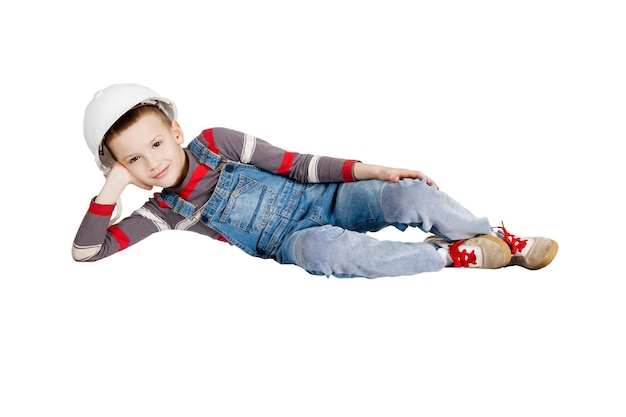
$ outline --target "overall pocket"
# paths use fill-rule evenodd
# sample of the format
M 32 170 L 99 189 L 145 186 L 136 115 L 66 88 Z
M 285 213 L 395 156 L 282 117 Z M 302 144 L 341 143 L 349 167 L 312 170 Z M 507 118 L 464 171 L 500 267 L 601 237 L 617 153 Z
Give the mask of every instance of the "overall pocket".
M 271 208 L 275 201 L 275 195 L 271 188 L 254 179 L 248 177 L 242 174 L 239 174 L 238 180 L 218 221 L 248 232 L 259 232 L 265 227 L 268 221 Z

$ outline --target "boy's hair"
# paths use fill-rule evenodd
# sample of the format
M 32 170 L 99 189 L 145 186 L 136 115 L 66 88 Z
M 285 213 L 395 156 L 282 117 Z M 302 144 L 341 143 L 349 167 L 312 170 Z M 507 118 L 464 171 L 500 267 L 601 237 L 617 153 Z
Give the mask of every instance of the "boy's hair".
M 104 140 L 103 143 L 108 146 L 110 140 L 120 134 L 138 121 L 142 117 L 149 114 L 153 114 L 160 118 L 163 123 L 168 127 L 172 122 L 166 114 L 159 108 L 153 105 L 140 105 L 133 108 L 121 116 L 111 127 L 104 136 Z

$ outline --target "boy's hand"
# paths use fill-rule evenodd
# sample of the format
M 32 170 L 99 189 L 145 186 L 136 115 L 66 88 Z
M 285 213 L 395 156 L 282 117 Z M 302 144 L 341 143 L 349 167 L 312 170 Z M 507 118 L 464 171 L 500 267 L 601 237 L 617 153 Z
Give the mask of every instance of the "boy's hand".
M 143 189 L 150 190 L 153 188 L 151 185 L 146 184 L 139 180 L 119 162 L 115 162 L 112 167 L 107 177 L 107 181 L 111 180 L 119 183 L 123 183 L 125 186 L 131 184 Z
M 430 178 L 421 172 L 419 171 L 406 169 L 394 168 L 357 162 L 354 167 L 354 175 L 357 180 L 376 179 L 393 182 L 397 182 L 404 178 L 420 179 L 424 179 L 428 185 L 435 186 L 438 190 L 439 188 L 436 183 Z
M 116 204 L 123 191 L 127 185 L 131 184 L 150 191 L 153 187 L 140 181 L 121 164 L 116 161 L 106 177 L 105 184 L 94 201 L 100 204 Z
M 404 178 L 421 179 L 425 179 L 428 185 L 436 185 L 434 181 L 421 172 L 413 170 L 392 168 L 383 167 L 381 171 L 382 180 L 387 180 L 393 182 L 397 182 Z

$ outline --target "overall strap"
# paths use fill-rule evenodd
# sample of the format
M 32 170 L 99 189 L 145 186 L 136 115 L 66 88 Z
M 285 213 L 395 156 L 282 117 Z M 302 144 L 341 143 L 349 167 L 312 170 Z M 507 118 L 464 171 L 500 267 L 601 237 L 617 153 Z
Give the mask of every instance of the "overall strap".
M 214 170 L 218 169 L 219 166 L 224 160 L 222 156 L 212 151 L 207 147 L 197 138 L 191 141 L 188 147 L 194 156 L 198 158 L 199 162 Z M 166 189 L 161 192 L 161 197 L 174 212 L 182 215 L 187 218 L 193 217 L 198 212 L 198 207 L 182 198 L 178 194 Z
M 201 142 L 198 138 L 193 139 L 188 147 L 195 157 L 196 156 L 198 158 L 199 162 L 205 165 L 214 170 L 216 170 L 220 164 L 223 160 L 222 156 L 212 151 Z
M 165 189 L 160 193 L 161 197 L 174 212 L 182 215 L 187 218 L 193 217 L 196 212 L 198 208 L 193 204 L 185 200 L 178 196 L 178 194 L 166 189 Z

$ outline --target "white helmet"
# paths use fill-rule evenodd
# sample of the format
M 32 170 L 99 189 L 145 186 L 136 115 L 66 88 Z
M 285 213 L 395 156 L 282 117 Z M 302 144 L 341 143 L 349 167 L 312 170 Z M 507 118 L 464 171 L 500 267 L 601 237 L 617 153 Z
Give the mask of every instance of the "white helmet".
M 129 110 L 141 104 L 149 104 L 158 106 L 173 122 L 177 117 L 177 109 L 174 102 L 159 95 L 150 89 L 137 84 L 127 83 L 123 84 L 115 84 L 96 92 L 85 110 L 83 125 L 84 137 L 89 148 L 94 155 L 97 166 L 107 175 L 115 161 L 107 148 L 103 143 L 104 136 L 116 121 Z

